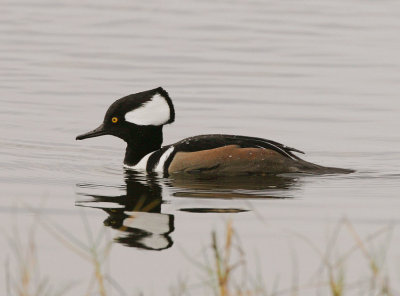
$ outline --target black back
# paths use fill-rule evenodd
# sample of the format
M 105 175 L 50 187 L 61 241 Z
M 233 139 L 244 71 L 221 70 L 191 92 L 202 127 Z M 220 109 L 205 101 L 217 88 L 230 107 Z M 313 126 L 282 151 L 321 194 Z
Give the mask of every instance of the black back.
M 195 152 L 205 150 L 213 149 L 230 145 L 236 145 L 243 148 L 264 148 L 273 150 L 290 159 L 298 160 L 301 159 L 292 152 L 305 153 L 301 151 L 284 145 L 277 142 L 261 138 L 234 135 L 214 134 L 209 135 L 200 135 L 184 139 L 174 144 L 163 147 L 152 154 L 148 161 L 146 170 L 149 172 L 155 168 L 161 155 L 172 146 L 175 148 L 173 152 L 164 164 L 164 174 L 168 176 L 168 168 L 173 159 L 175 154 L 179 152 Z

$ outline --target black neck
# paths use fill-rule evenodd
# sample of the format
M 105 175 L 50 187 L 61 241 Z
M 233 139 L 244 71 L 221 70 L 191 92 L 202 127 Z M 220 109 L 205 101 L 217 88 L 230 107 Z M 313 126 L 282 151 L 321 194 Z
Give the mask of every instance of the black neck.
M 162 143 L 163 139 L 162 130 L 162 126 L 152 127 L 146 127 L 145 129 L 141 129 L 139 133 L 133 133 L 129 139 L 125 139 L 127 146 L 124 160 L 124 164 L 129 166 L 133 166 L 137 164 L 145 155 L 161 148 Z

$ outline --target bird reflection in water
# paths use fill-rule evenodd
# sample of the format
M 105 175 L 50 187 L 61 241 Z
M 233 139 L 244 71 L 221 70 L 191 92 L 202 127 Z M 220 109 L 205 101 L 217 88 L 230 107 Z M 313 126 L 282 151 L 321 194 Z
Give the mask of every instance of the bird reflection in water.
M 176 189 L 173 195 L 177 197 L 209 198 L 230 199 L 250 199 L 276 199 L 291 198 L 291 194 L 294 189 L 298 188 L 299 182 L 298 178 L 294 175 L 279 176 L 275 175 L 269 175 L 263 176 L 259 175 L 237 176 L 227 176 L 201 177 L 186 174 L 182 175 L 171 176 L 170 181 L 170 185 Z
M 104 222 L 104 225 L 120 231 L 122 235 L 114 239 L 120 243 L 127 246 L 150 250 L 163 250 L 171 247 L 173 243 L 170 235 L 174 230 L 174 215 L 161 213 L 162 197 L 162 189 L 155 176 L 141 176 L 133 172 L 126 172 L 125 176 L 126 190 L 126 195 L 112 196 L 85 194 L 85 196 L 94 198 L 93 200 L 82 202 L 77 202 L 77 206 L 99 208 L 105 211 L 109 216 Z M 102 206 L 105 202 L 107 206 Z
M 296 177 L 270 176 L 208 177 L 192 176 L 188 175 L 182 176 L 173 176 L 167 179 L 161 179 L 156 175 L 146 175 L 130 170 L 125 171 L 126 194 L 114 196 L 90 194 L 79 194 L 92 199 L 88 201 L 77 201 L 75 205 L 103 209 L 108 215 L 103 225 L 119 230 L 120 234 L 115 240 L 120 243 L 127 246 L 150 250 L 162 250 L 170 248 L 173 244 L 171 234 L 174 230 L 174 218 L 172 214 L 162 213 L 162 184 L 170 189 L 173 197 L 198 198 L 231 199 L 230 207 L 236 199 L 266 199 L 287 198 L 288 189 L 296 188 L 298 181 Z M 182 212 L 199 213 L 237 213 L 249 211 L 249 209 L 229 207 L 190 207 L 177 209 Z M 79 187 L 94 187 L 82 185 Z

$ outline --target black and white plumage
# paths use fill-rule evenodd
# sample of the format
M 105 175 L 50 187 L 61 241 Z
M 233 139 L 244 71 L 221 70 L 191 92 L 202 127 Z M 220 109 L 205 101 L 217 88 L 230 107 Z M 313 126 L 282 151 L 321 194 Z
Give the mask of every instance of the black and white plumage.
M 187 138 L 177 143 L 161 147 L 163 139 L 162 130 L 163 125 L 171 123 L 175 120 L 175 112 L 173 104 L 168 94 L 162 87 L 126 96 L 114 102 L 107 111 L 103 123 L 93 131 L 80 135 L 75 139 L 79 140 L 102 135 L 114 135 L 124 140 L 127 144 L 124 163 L 127 167 L 148 172 L 161 172 L 167 175 L 182 173 L 228 175 L 298 173 L 324 174 L 335 173 L 350 173 L 352 170 L 319 166 L 303 160 L 293 153 L 303 153 L 302 151 L 283 145 L 274 141 L 253 137 L 213 134 L 215 135 L 204 135 Z

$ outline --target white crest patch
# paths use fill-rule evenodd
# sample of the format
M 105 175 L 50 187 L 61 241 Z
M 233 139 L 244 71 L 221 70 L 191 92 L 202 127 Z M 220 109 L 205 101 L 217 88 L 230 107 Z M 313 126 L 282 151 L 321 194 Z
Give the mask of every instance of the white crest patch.
M 170 108 L 165 98 L 159 94 L 157 94 L 152 97 L 152 99 L 140 107 L 125 114 L 125 120 L 131 123 L 139 125 L 151 125 L 158 126 L 166 123 L 170 118 Z

